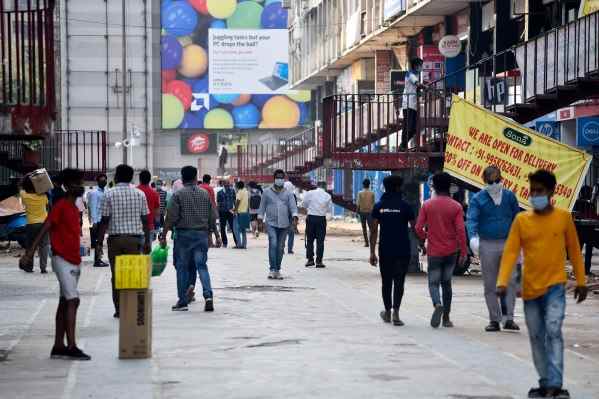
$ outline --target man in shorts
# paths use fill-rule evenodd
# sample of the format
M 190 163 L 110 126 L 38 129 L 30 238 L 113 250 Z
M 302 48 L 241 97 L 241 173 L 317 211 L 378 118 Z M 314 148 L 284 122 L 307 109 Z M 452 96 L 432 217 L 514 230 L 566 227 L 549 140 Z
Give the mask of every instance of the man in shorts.
M 81 171 L 74 169 L 66 169 L 61 172 L 63 184 L 67 193 L 54 204 L 42 228 L 27 251 L 20 260 L 20 264 L 28 264 L 32 262 L 35 249 L 39 246 L 45 234 L 49 232 L 52 251 L 52 268 L 58 280 L 60 288 L 60 297 L 56 314 L 55 342 L 51 352 L 51 359 L 90 360 L 92 358 L 76 346 L 75 330 L 77 313 L 79 305 L 79 295 L 77 287 L 80 275 L 81 258 L 80 253 L 80 241 L 81 227 L 79 221 L 79 210 L 76 205 L 76 200 L 84 194 Z M 63 343 L 66 334 L 67 344 Z

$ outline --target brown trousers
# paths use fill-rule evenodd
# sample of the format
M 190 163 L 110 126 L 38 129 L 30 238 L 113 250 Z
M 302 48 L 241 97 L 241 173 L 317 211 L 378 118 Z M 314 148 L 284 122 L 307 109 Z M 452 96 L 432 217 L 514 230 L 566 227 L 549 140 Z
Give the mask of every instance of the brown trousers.
M 120 255 L 134 255 L 142 253 L 142 248 L 143 236 L 109 236 L 107 241 L 109 262 L 111 271 L 112 295 L 115 311 L 115 312 L 119 313 L 119 293 L 115 286 L 115 275 L 116 257 Z

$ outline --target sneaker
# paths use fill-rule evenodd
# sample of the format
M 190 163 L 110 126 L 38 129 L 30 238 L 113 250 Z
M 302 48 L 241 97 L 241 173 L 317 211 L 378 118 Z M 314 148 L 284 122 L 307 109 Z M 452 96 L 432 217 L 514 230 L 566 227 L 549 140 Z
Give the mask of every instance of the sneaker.
M 28 273 L 33 273 L 33 267 L 27 266 L 20 264 L 19 265 L 19 269 L 20 269 Z
M 270 271 L 268 277 L 268 279 L 274 279 L 274 273 L 276 272 Z
M 381 311 L 380 314 L 381 319 L 386 323 L 390 323 L 391 321 L 391 311 Z
M 212 312 L 214 311 L 214 307 L 213 300 L 212 298 L 207 298 L 209 299 L 206 299 L 204 311 L 207 312 Z
M 48 273 L 47 269 L 43 268 L 45 269 L 41 269 L 40 272 L 42 274 L 46 274 Z
M 182 305 L 178 303 L 176 305 L 172 306 L 172 311 L 188 311 L 188 306 L 186 305 Z
M 450 317 L 443 317 L 443 321 L 442 324 L 444 328 L 453 328 L 454 326 L 454 325 L 450 319 L 448 318 Z
M 321 262 L 317 262 L 316 264 L 316 268 L 325 268 L 326 266 Z
M 50 359 L 65 359 L 67 356 L 67 348 L 65 347 L 58 349 L 60 348 L 53 347 L 51 351 Z
M 118 319 L 120 316 L 119 312 L 115 312 L 113 315 L 113 319 L 114 318 Z
M 507 320 L 504 325 L 503 328 L 504 330 L 519 331 L 520 329 L 520 327 L 512 320 Z
M 392 316 L 393 324 L 396 326 L 402 326 L 404 325 L 403 321 L 399 318 L 399 312 L 398 310 L 394 310 L 392 314 Z
M 306 264 L 305 263 L 305 267 L 310 267 L 315 266 L 314 260 L 308 260 Z
M 430 323 L 433 328 L 438 328 L 441 322 L 441 318 L 443 314 L 443 306 L 439 304 L 434 306 L 436 307 L 435 308 L 433 313 L 431 319 Z
M 497 332 L 501 330 L 499 322 L 491 321 L 487 327 L 485 327 L 485 331 L 488 332 Z
M 544 388 L 531 388 L 528 393 L 528 398 L 545 398 L 547 393 L 546 389 Z
M 546 391 L 546 397 L 550 397 L 554 399 L 570 399 L 570 396 L 569 391 L 562 389 L 550 389 L 549 387 Z
M 100 260 L 100 261 L 95 262 L 93 266 L 96 267 L 107 267 L 110 265 L 106 263 Z
M 195 300 L 195 296 L 194 287 L 192 286 L 191 285 L 188 289 L 186 294 L 188 299 L 188 303 L 194 302 Z
M 65 359 L 71 360 L 75 360 L 86 361 L 91 360 L 91 356 L 90 356 L 86 354 L 80 349 L 76 347 L 70 349 L 66 349 L 66 352 Z
M 282 280 L 284 279 L 280 272 L 278 271 L 276 272 L 274 272 L 273 278 L 276 280 Z
M 295 254 L 294 251 L 290 250 L 292 251 L 288 251 L 287 254 Z

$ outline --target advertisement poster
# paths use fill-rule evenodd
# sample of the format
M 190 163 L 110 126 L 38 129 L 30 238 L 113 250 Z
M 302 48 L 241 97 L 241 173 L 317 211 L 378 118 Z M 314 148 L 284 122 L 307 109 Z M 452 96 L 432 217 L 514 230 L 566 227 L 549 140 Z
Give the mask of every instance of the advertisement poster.
M 214 154 L 217 152 L 217 135 L 199 131 L 201 132 L 186 132 L 181 134 L 181 155 L 191 155 Z
M 311 91 L 289 91 L 289 50 L 287 24 L 288 16 L 280 1 L 206 0 L 161 0 L 161 15 L 162 129 L 279 129 L 294 128 L 307 124 L 310 120 Z
M 577 134 L 576 138 L 577 146 L 588 148 L 599 147 L 599 117 L 582 117 L 577 119 Z
M 553 200 L 556 207 L 571 211 L 577 198 L 581 185 L 588 170 L 592 157 L 585 152 L 558 142 L 458 97 L 453 96 L 445 157 L 445 170 L 455 177 L 479 188 L 483 187 L 482 172 L 488 165 L 496 165 L 501 169 L 505 188 L 514 192 L 523 208 L 530 209 L 528 175 L 538 169 L 546 169 L 555 174 L 558 182 Z

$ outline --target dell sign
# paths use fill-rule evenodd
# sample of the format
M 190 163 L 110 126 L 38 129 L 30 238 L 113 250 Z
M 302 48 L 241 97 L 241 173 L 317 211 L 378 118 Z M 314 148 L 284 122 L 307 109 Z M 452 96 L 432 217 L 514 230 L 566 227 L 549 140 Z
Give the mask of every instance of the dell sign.
M 599 147 L 599 117 L 582 117 L 577 119 L 577 146 L 582 147 Z

